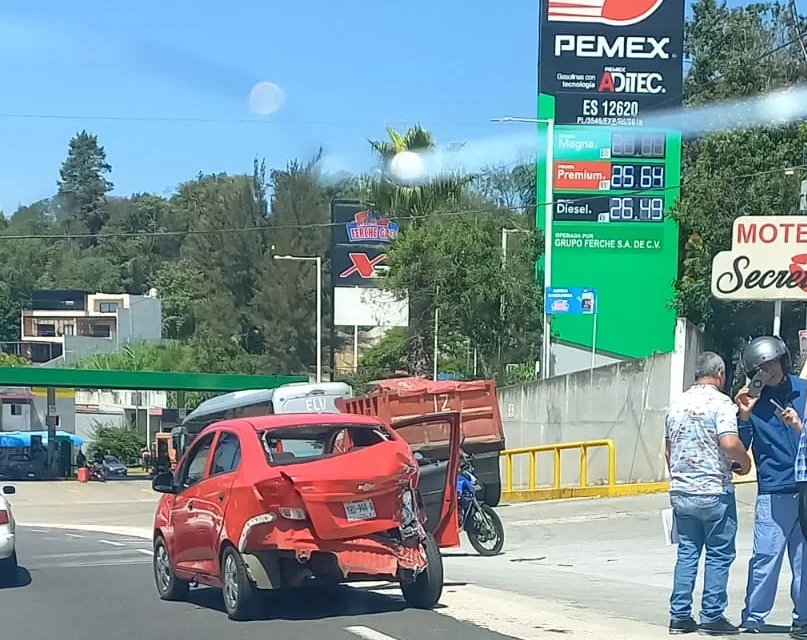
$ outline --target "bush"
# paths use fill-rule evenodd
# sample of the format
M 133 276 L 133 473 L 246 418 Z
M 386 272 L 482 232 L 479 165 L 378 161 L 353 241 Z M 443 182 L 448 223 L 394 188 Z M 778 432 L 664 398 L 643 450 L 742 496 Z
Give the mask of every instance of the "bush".
M 108 424 L 96 424 L 92 439 L 89 445 L 88 454 L 90 461 L 96 453 L 107 454 L 115 456 L 125 464 L 133 464 L 139 460 L 141 452 L 145 445 L 145 440 L 133 428 Z

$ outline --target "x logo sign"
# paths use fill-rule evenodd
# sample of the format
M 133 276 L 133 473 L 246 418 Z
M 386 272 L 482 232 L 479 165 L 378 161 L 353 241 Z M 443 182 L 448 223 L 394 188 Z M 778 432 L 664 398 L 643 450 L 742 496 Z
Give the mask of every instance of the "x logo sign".
M 346 278 L 356 273 L 362 278 L 373 278 L 375 270 L 374 267 L 382 262 L 385 258 L 385 254 L 381 254 L 371 259 L 364 253 L 349 253 L 348 255 L 353 265 L 349 267 L 340 274 L 340 278 Z

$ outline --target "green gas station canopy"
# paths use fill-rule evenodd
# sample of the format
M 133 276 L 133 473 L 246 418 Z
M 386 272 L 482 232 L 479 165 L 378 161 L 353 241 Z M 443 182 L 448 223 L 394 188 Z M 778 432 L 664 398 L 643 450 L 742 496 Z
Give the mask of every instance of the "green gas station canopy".
M 309 381 L 306 376 L 191 373 L 81 369 L 67 368 L 21 367 L 0 367 L 0 386 L 72 388 L 85 389 L 163 390 L 218 392 L 222 393 L 250 389 L 272 389 L 288 383 Z

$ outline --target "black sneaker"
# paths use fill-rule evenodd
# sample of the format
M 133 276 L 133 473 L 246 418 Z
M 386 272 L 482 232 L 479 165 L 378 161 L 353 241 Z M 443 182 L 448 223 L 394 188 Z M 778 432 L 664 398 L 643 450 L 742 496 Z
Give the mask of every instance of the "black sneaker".
M 799 640 L 807 640 L 807 624 L 803 623 L 793 623 L 789 632 L 790 637 Z
M 698 627 L 695 621 L 690 617 L 688 618 L 679 620 L 673 619 L 670 621 L 669 628 L 669 632 L 671 635 L 675 635 L 691 633 L 697 631 Z
M 699 626 L 699 633 L 712 636 L 731 635 L 736 635 L 740 633 L 740 629 L 736 626 L 730 623 L 726 618 L 721 616 L 719 619 L 709 622 L 703 623 Z

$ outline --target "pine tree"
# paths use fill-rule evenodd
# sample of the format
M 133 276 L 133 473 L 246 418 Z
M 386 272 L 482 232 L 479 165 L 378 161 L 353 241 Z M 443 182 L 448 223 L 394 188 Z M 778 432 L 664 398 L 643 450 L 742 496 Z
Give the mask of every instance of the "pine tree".
M 67 156 L 60 170 L 60 178 L 57 182 L 58 188 L 58 206 L 70 232 L 81 234 L 98 234 L 108 218 L 106 196 L 113 188 L 113 183 L 106 178 L 113 168 L 107 161 L 104 147 L 99 145 L 97 137 L 84 130 L 72 137 L 69 143 Z M 96 244 L 96 238 L 90 238 L 82 245 L 87 246 Z

